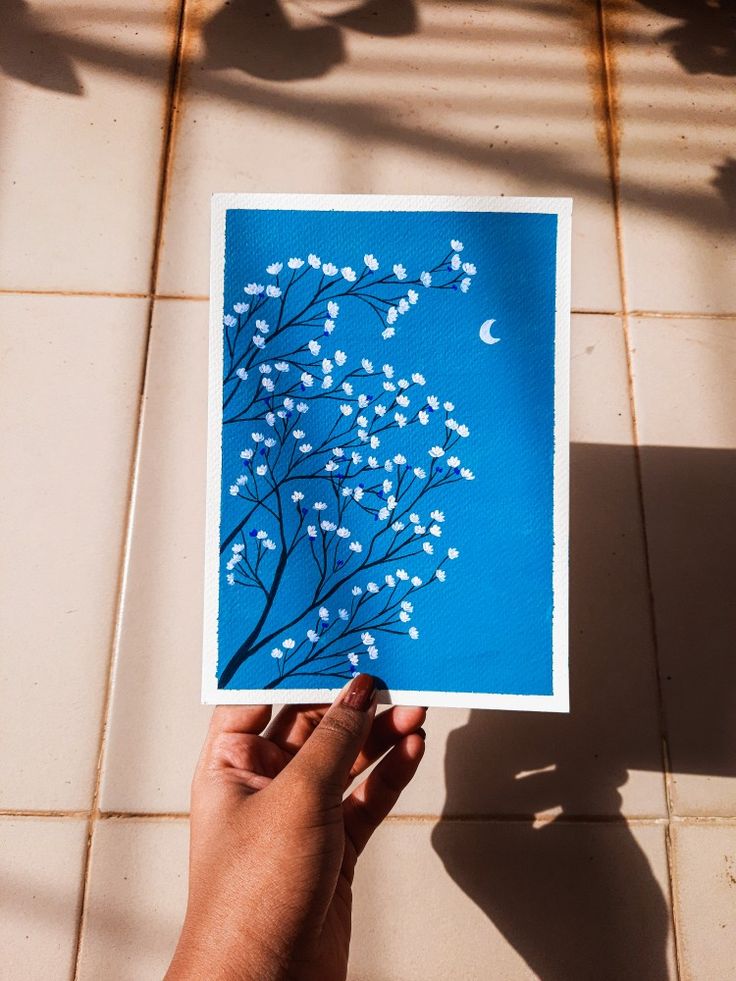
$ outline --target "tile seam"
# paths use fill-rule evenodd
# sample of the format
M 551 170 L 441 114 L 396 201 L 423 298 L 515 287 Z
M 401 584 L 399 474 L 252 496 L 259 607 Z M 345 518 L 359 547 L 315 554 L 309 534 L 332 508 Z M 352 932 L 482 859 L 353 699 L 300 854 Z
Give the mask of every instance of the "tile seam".
M 114 679 L 123 613 L 141 449 L 146 386 L 155 300 L 155 286 L 158 268 L 158 255 L 161 244 L 167 181 L 172 143 L 172 131 L 180 73 L 180 65 L 186 0 L 179 0 L 172 40 L 171 61 L 165 106 L 166 124 L 160 160 L 161 171 L 155 217 L 154 246 L 148 293 L 147 327 L 143 348 L 137 414 L 135 443 L 129 475 L 127 508 L 118 579 L 113 628 L 106 669 L 106 678 L 99 735 L 94 787 L 91 805 L 87 820 L 87 836 L 83 862 L 79 914 L 75 930 L 73 980 L 78 981 L 80 975 L 82 944 L 89 908 L 89 891 L 91 868 L 91 857 L 95 827 L 100 813 L 99 804 Z

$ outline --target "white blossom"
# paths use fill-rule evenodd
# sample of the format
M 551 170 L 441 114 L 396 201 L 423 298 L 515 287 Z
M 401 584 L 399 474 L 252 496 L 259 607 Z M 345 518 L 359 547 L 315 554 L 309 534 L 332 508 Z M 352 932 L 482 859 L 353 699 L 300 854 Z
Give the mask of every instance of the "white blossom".
M 375 639 L 371 633 L 367 631 L 361 633 L 361 640 L 364 645 L 367 646 L 374 644 Z
M 265 342 L 264 338 L 260 335 L 253 335 L 252 342 L 257 348 L 262 349 L 265 347 Z
M 341 538 L 346 538 L 350 537 L 350 532 L 348 528 L 344 527 L 339 527 L 336 532 L 337 536 Z
M 339 366 L 343 366 L 347 360 L 347 356 L 345 352 L 341 350 L 337 350 L 334 355 L 335 363 Z
M 324 332 L 329 335 L 333 332 L 335 327 L 334 320 L 329 318 L 324 321 Z
M 353 596 L 360 596 L 362 593 L 362 589 L 360 586 L 356 585 L 351 590 Z
M 306 635 L 307 639 L 313 644 L 318 642 L 319 638 L 319 634 L 311 628 L 307 630 Z
M 347 609 L 341 607 L 338 611 L 338 617 L 343 620 L 348 620 L 349 616 Z
M 363 548 L 362 544 L 357 541 L 352 541 L 349 545 L 349 549 L 357 554 L 362 552 Z
M 405 427 L 407 423 L 407 417 L 400 413 L 396 412 L 394 415 L 394 419 L 396 422 L 399 428 Z
M 463 271 L 469 276 L 475 275 L 477 271 L 476 266 L 472 263 L 466 262 L 462 264 Z
M 281 659 L 283 656 L 283 651 L 278 648 L 274 648 L 271 652 L 271 656 L 276 659 Z
M 393 324 L 397 321 L 398 317 L 398 309 L 394 306 L 392 306 L 388 309 L 386 317 L 386 321 L 389 325 Z
M 340 411 L 343 416 L 349 416 L 352 414 L 353 410 L 352 406 L 344 403 L 340 405 Z
M 256 467 L 256 474 L 259 476 L 264 476 L 268 471 L 268 466 L 265 464 L 261 464 Z
M 304 454 L 309 453 L 312 449 L 312 445 L 308 443 L 304 443 L 299 446 L 299 451 Z
M 295 640 L 291 638 L 288 638 L 283 640 L 281 645 L 284 649 L 289 650 L 294 649 L 296 645 Z
M 423 410 L 420 410 L 417 417 L 421 425 L 427 425 L 429 422 L 429 416 L 427 412 Z
M 288 267 L 293 270 L 296 270 L 300 268 L 304 265 L 304 260 L 300 258 L 296 257 L 290 257 L 287 263 Z
M 449 548 L 446 556 L 452 560 L 457 559 L 460 553 L 458 549 L 453 547 Z
M 379 592 L 379 587 L 376 583 L 371 581 L 372 582 L 368 582 L 366 588 L 368 592 L 374 594 Z
M 444 582 L 446 579 L 446 574 L 445 570 L 438 568 L 435 573 L 436 578 L 441 582 Z
M 404 280 L 407 274 L 405 267 L 401 263 L 393 264 L 393 272 L 398 280 Z
M 266 267 L 266 272 L 271 275 L 277 275 L 282 269 L 284 265 L 280 262 L 273 262 Z
M 350 266 L 342 267 L 340 271 L 343 277 L 346 281 L 351 283 L 355 281 L 357 277 L 355 272 Z
M 254 283 L 248 283 L 244 288 L 244 292 L 248 295 L 260 295 L 264 290 L 264 286 L 260 284 Z
M 422 546 L 424 552 L 430 555 L 434 554 L 434 549 L 433 545 L 429 542 L 425 541 Z
M 452 250 L 456 252 L 462 252 L 464 247 L 462 242 L 456 239 L 452 239 L 450 243 Z
M 460 466 L 461 461 L 457 456 L 453 455 L 448 457 L 446 462 L 450 468 L 456 468 Z
M 332 300 L 328 300 L 327 307 L 328 313 L 330 318 L 336 318 L 339 313 L 339 304 Z
M 296 406 L 297 411 L 302 414 L 306 413 L 309 409 L 309 405 L 304 402 L 299 402 Z
M 445 518 L 444 513 L 440 510 L 433 510 L 430 515 L 433 520 L 440 523 L 444 522 Z
M 308 263 L 311 267 L 315 269 L 319 269 L 321 265 L 321 259 L 313 253 L 310 253 L 307 259 Z
M 416 626 L 410 626 L 408 633 L 410 638 L 416 641 L 419 637 L 419 632 Z
M 237 325 L 237 318 L 229 314 L 228 314 L 223 317 L 223 322 L 226 327 L 231 327 Z
M 434 458 L 441 458 L 444 454 L 444 450 L 441 446 L 435 445 L 428 451 L 430 456 Z
M 402 581 L 408 581 L 410 575 L 402 568 L 398 568 L 395 573 L 397 578 Z
M 463 438 L 467 438 L 470 434 L 470 431 L 467 425 L 462 424 L 458 426 L 457 431 L 458 435 Z
M 459 254 L 456 253 L 452 256 L 450 264 L 453 271 L 456 271 L 460 269 L 461 263 L 462 261 Z
M 460 285 L 460 289 L 463 293 L 467 293 L 472 282 L 470 278 L 467 277 L 462 279 Z
M 321 606 L 318 612 L 319 617 L 323 622 L 327 622 L 329 619 L 329 611 L 325 606 Z
M 432 536 L 436 537 L 440 537 L 442 534 L 442 530 L 439 524 L 433 523 L 429 528 L 429 532 Z
M 361 365 L 364 371 L 368 374 L 372 374 L 374 369 L 373 367 L 373 363 L 369 360 L 365 358 L 361 360 Z
M 411 579 L 411 584 L 416 588 L 420 587 L 422 584 L 422 579 L 418 576 L 414 575 Z
M 378 261 L 373 254 L 366 254 L 364 257 L 364 262 L 368 269 L 372 271 L 376 271 L 379 267 Z
M 250 304 L 242 302 L 238 302 L 233 305 L 233 309 L 234 309 L 236 313 L 241 314 L 245 313 L 249 308 Z
M 239 487 L 235 484 L 229 486 L 229 493 L 233 496 L 237 496 L 239 493 Z
M 240 380 L 245 381 L 248 377 L 248 373 L 246 369 L 241 367 L 237 369 L 236 374 Z
M 422 480 L 426 478 L 426 472 L 422 467 L 416 467 L 413 469 L 413 473 L 418 479 Z
M 378 649 L 375 645 L 371 645 L 367 650 L 368 655 L 371 660 L 377 659 L 379 654 Z
M 439 400 L 435 395 L 431 395 L 427 397 L 427 404 L 429 408 L 435 411 L 439 408 Z
M 297 440 L 303 439 L 305 435 L 305 431 L 301 429 L 293 429 L 292 434 L 293 438 Z
M 410 304 L 415 305 L 418 301 L 419 297 L 419 293 L 412 289 L 407 290 L 407 297 Z
M 297 503 L 304 499 L 304 494 L 300 491 L 294 491 L 291 496 L 292 502 Z
M 325 276 L 330 277 L 335 276 L 338 272 L 338 267 L 331 262 L 327 262 L 322 265 L 322 271 Z
M 420 281 L 425 288 L 430 288 L 432 281 L 432 274 L 424 270 L 420 275 Z
M 245 449 L 240 452 L 240 457 L 243 459 L 248 460 L 252 459 L 254 452 L 252 449 Z
M 473 472 L 468 468 L 461 468 L 460 474 L 464 479 L 469 480 L 473 480 L 474 476 Z
M 307 531 L 308 529 L 308 534 L 311 539 L 317 538 L 317 527 L 313 525 L 309 525 Z
M 290 368 L 289 363 L 284 361 L 279 361 L 274 363 L 274 368 L 278 371 L 284 373 L 288 372 Z

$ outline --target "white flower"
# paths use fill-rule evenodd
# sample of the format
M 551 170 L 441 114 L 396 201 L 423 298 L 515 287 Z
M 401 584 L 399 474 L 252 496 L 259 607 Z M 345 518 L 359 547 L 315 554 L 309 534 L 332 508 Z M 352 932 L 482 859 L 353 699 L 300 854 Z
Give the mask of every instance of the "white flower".
M 327 509 L 327 503 L 320 501 L 316 501 L 313 506 L 314 510 L 322 511 Z
M 407 581 L 409 578 L 409 574 L 403 569 L 401 568 L 396 570 L 396 576 L 399 580 L 403 581 Z
M 321 265 L 321 259 L 313 253 L 310 253 L 307 260 L 310 266 L 315 269 L 319 269 Z
M 420 281 L 425 288 L 430 288 L 432 281 L 432 277 L 430 273 L 424 270 L 420 275 Z
M 460 474 L 464 479 L 469 480 L 474 480 L 474 473 L 468 468 L 461 468 Z
M 378 520 L 387 520 L 390 515 L 390 510 L 384 506 L 379 510 L 378 515 Z
M 349 545 L 349 549 L 357 554 L 362 552 L 363 547 L 361 543 L 356 541 L 352 541 Z
M 440 582 L 444 582 L 446 579 L 446 573 L 443 569 L 437 568 L 435 575 Z
M 237 324 L 237 318 L 227 313 L 223 318 L 223 322 L 226 327 L 231 327 Z
M 323 378 L 321 387 L 324 389 L 329 389 L 333 383 L 333 379 L 332 375 L 328 374 Z
M 348 382 L 343 382 L 342 387 L 343 391 L 350 397 L 353 393 L 353 386 Z
M 284 265 L 280 262 L 273 262 L 266 267 L 266 272 L 271 275 L 277 275 L 282 269 Z
M 359 658 L 357 654 L 353 652 L 347 654 L 348 662 L 355 667 L 357 667 L 359 662 Z
M 256 467 L 256 474 L 259 476 L 264 476 L 268 472 L 268 468 L 266 464 L 262 464 Z
M 442 533 L 442 529 L 441 529 L 440 525 L 435 523 L 429 527 L 429 533 L 435 537 L 440 537 Z
M 263 543 L 263 547 L 270 551 L 276 550 L 276 544 L 272 540 L 267 538 Z
M 407 600 L 403 600 L 400 605 L 402 610 L 411 614 L 414 610 L 413 604 Z
M 426 534 L 426 526 L 420 525 L 418 524 L 414 526 L 414 533 L 420 536 Z
M 374 594 L 379 592 L 379 586 L 374 582 L 368 582 L 366 588 L 368 592 Z
M 417 588 L 422 585 L 422 581 L 420 577 L 418 576 L 413 576 L 411 579 L 411 584 L 416 588 Z
M 307 639 L 313 644 L 319 640 L 319 634 L 311 628 L 307 630 L 306 635 Z
M 247 380 L 248 376 L 247 370 L 241 367 L 242 368 L 238 368 L 236 373 L 238 377 L 243 381 Z
M 322 361 L 321 367 L 324 374 L 329 374 L 332 370 L 333 367 L 331 359 L 325 358 Z
M 278 648 L 274 648 L 271 652 L 271 656 L 276 659 L 281 659 L 283 656 L 283 651 Z
M 367 417 L 362 415 L 358 417 L 356 421 L 359 426 L 364 427 L 369 426 L 369 421 Z
M 432 510 L 430 517 L 435 521 L 441 523 L 445 521 L 444 513 L 440 510 Z
M 477 271 L 476 266 L 472 263 L 466 262 L 462 264 L 463 271 L 469 276 L 475 275 Z
M 350 487 L 343 487 L 342 490 L 342 496 L 346 497 L 350 497 L 353 493 L 353 489 Z
M 252 342 L 257 348 L 262 349 L 265 347 L 265 342 L 264 338 L 260 335 L 253 335 Z
M 389 381 L 383 381 L 383 387 L 386 392 L 391 392 L 396 390 L 396 386 L 393 382 Z
M 333 332 L 335 327 L 334 320 L 327 318 L 324 323 L 324 332 L 329 335 Z
M 340 406 L 340 411 L 345 417 L 349 416 L 353 413 L 353 409 L 351 405 L 342 403 Z
M 330 459 L 325 465 L 324 469 L 328 472 L 333 472 L 339 469 L 339 465 Z
M 344 527 L 338 527 L 336 534 L 341 538 L 346 538 L 350 537 L 350 532 L 348 528 Z
M 386 317 L 386 321 L 389 325 L 393 324 L 397 321 L 398 317 L 398 312 L 397 307 L 391 306 L 388 311 Z
M 457 421 L 452 418 L 449 418 L 445 421 L 445 425 L 449 430 L 454 431 L 458 429 L 458 425 Z
M 248 283 L 244 288 L 244 292 L 249 295 L 259 295 L 264 291 L 264 286 L 260 284 L 254 283 Z
M 376 646 L 371 645 L 367 650 L 368 655 L 371 660 L 377 659 L 379 654 L 378 649 Z
M 399 614 L 399 619 L 403 622 L 409 622 L 411 618 L 410 614 L 406 613 L 405 611 L 401 611 Z
M 226 577 L 226 582 L 227 580 L 228 585 L 234 585 L 235 583 L 235 577 L 233 573 L 228 573 Z
M 447 458 L 447 463 L 450 468 L 456 468 L 460 466 L 460 459 L 454 455 Z
M 293 409 L 294 403 L 293 399 L 286 397 L 283 401 L 284 407 L 289 411 Z
M 265 438 L 263 434 L 259 432 L 253 432 L 251 435 L 252 440 L 256 443 L 262 442 Z
M 453 412 L 455 407 L 453 403 L 449 401 L 445 401 L 443 404 L 443 408 L 448 412 Z
M 357 277 L 355 272 L 350 266 L 346 266 L 341 268 L 340 272 L 345 280 L 351 283 L 355 281 Z
M 296 646 L 295 644 L 295 640 L 291 638 L 287 638 L 282 641 L 282 647 L 288 650 L 292 649 Z
M 364 262 L 368 269 L 372 271 L 376 271 L 379 267 L 378 261 L 373 254 L 365 254 L 364 257 Z
M 308 443 L 304 443 L 299 446 L 299 451 L 304 454 L 309 453 L 312 449 L 312 445 Z
M 410 404 L 410 400 L 407 396 L 403 394 L 398 394 L 395 399 L 397 404 L 404 408 Z
M 315 340 L 309 340 L 308 345 L 309 353 L 316 357 L 320 353 L 321 345 Z
M 424 552 L 430 555 L 434 554 L 434 549 L 433 545 L 429 542 L 425 541 L 422 546 Z
M 428 451 L 430 456 L 434 458 L 441 458 L 444 454 L 444 449 L 436 444 Z
M 255 323 L 256 329 L 261 333 L 265 335 L 269 332 L 270 328 L 268 322 L 263 319 L 257 319 Z
M 312 387 L 314 383 L 314 379 L 312 375 L 306 371 L 301 374 L 300 378 L 301 384 L 305 387 Z
M 378 468 L 379 464 L 377 458 L 373 456 L 369 456 L 367 460 L 368 466 L 372 469 Z
M 301 429 L 294 429 L 292 433 L 293 438 L 297 440 L 303 439 L 305 435 L 305 431 Z
M 241 451 L 240 456 L 243 459 L 248 460 L 252 459 L 254 452 L 252 449 L 245 449 Z
M 417 512 L 412 512 L 409 517 L 409 521 L 413 524 L 417 524 L 422 520 Z
M 309 408 L 308 404 L 304 402 L 299 402 L 296 406 L 297 411 L 302 414 L 307 412 Z
M 405 528 L 405 523 L 397 521 L 391 525 L 391 529 L 397 534 Z
M 374 643 L 375 639 L 368 631 L 361 633 L 361 639 L 362 643 L 366 646 L 370 646 Z
M 331 532 L 336 530 L 337 526 L 335 523 L 327 520 L 323 520 L 320 524 L 321 529 L 325 532 Z
M 368 359 L 365 358 L 361 360 L 361 365 L 363 369 L 367 374 L 371 374 L 374 370 L 373 363 Z
M 237 496 L 239 493 L 239 487 L 235 484 L 229 486 L 229 493 L 233 496 Z
M 391 379 L 394 375 L 394 370 L 393 366 L 387 363 L 382 366 L 382 370 L 386 378 Z
M 349 616 L 347 609 L 341 607 L 338 611 L 338 617 L 343 620 L 348 620 Z
M 396 422 L 399 428 L 405 427 L 407 423 L 407 417 L 400 413 L 396 412 L 394 415 L 394 419 Z
M 398 314 L 402 315 L 406 313 L 410 309 L 410 305 L 407 299 L 402 297 L 399 301 L 397 305 Z
M 418 414 L 418 419 L 421 425 L 427 425 L 429 421 L 429 416 L 427 412 L 421 409 Z
M 335 276 L 338 272 L 338 267 L 331 262 L 327 262 L 322 265 L 322 271 L 325 276 L 330 277 Z
M 328 313 L 330 318 L 337 318 L 339 311 L 339 304 L 332 300 L 329 300 L 327 306 Z
M 426 383 L 425 377 L 419 372 L 416 372 L 411 375 L 411 380 L 414 384 L 422 386 Z
M 456 559 L 460 554 L 458 549 L 453 547 L 449 548 L 446 556 L 452 560 Z
M 401 280 L 405 279 L 407 274 L 405 267 L 401 263 L 393 264 L 393 272 L 397 279 Z
M 377 416 L 382 417 L 386 414 L 387 408 L 383 403 L 378 403 L 374 405 L 374 412 Z
M 340 458 L 344 457 L 344 450 L 340 447 L 336 447 L 332 449 L 332 452 L 335 457 Z
M 249 304 L 242 302 L 236 302 L 233 307 L 236 313 L 241 314 L 245 313 L 249 308 Z
M 363 593 L 361 587 L 357 585 L 353 587 L 351 591 L 353 596 L 359 596 Z
M 236 482 L 237 485 L 240 486 L 247 484 L 249 478 L 244 474 L 242 474 L 237 477 Z
M 290 366 L 288 362 L 280 361 L 274 363 L 274 367 L 277 371 L 285 373 L 289 371 Z
M 318 612 L 319 618 L 324 622 L 329 621 L 329 612 L 326 607 L 322 606 Z
M 307 531 L 308 529 L 308 534 L 311 539 L 317 538 L 317 527 L 313 525 L 309 525 Z
M 407 292 L 407 296 L 409 303 L 413 305 L 417 303 L 419 298 L 418 292 L 410 288 Z
M 471 284 L 471 278 L 466 277 L 461 280 L 460 289 L 463 293 L 467 293 Z
M 387 459 L 384 463 L 384 470 L 387 472 L 392 472 L 394 468 L 393 462 L 389 459 Z
M 452 256 L 450 264 L 453 271 L 459 270 L 462 261 L 459 254 L 456 253 Z
M 427 404 L 429 408 L 435 411 L 439 408 L 439 399 L 435 395 L 431 395 L 427 397 Z
M 426 479 L 426 471 L 422 468 L 416 466 L 413 470 L 414 475 L 419 479 Z
M 419 631 L 415 626 L 410 626 L 408 633 L 410 638 L 416 641 L 419 637 Z
M 262 386 L 269 392 L 273 391 L 275 387 L 273 380 L 267 377 L 263 377 L 261 381 Z
M 292 502 L 297 503 L 304 499 L 304 494 L 299 491 L 294 491 L 291 496 Z
M 300 258 L 296 257 L 290 257 L 287 263 L 288 267 L 293 270 L 296 270 L 300 268 L 304 265 L 304 260 Z
M 362 461 L 362 456 L 354 450 L 351 454 L 351 460 L 354 465 L 359 465 Z
M 462 242 L 453 238 L 450 243 L 452 250 L 456 252 L 462 252 L 464 247 Z
M 347 359 L 347 354 L 341 350 L 336 350 L 334 356 L 335 362 L 338 366 L 342 366 L 346 363 Z
M 232 553 L 238 553 L 243 552 L 245 547 L 243 543 L 236 543 L 232 545 Z
M 469 428 L 466 425 L 462 424 L 458 426 L 457 431 L 458 435 L 463 438 L 467 438 L 470 434 Z

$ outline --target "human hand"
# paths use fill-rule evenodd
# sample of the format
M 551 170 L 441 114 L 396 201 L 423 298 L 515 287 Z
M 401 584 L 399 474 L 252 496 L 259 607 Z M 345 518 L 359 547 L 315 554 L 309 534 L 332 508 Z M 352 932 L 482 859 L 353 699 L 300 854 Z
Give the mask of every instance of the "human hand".
M 375 717 L 374 678 L 358 674 L 332 706 L 285 706 L 271 722 L 271 706 L 217 706 L 193 780 L 190 833 L 189 900 L 181 936 L 166 978 L 170 981 L 279 981 L 343 981 L 346 975 L 351 926 L 351 886 L 357 857 L 414 774 L 424 752 L 424 708 L 394 707 Z M 385 754 L 372 773 L 344 800 L 349 783 Z

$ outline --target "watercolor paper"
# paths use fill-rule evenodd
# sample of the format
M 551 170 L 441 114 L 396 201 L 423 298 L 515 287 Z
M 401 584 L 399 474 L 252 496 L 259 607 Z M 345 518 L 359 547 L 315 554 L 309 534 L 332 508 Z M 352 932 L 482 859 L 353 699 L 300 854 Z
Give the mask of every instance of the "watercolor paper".
M 203 700 L 208 703 L 328 702 L 355 672 L 366 671 L 380 678 L 383 702 L 564 712 L 568 710 L 567 652 L 568 448 L 570 200 L 546 199 L 315 195 L 222 194 L 213 198 Z

